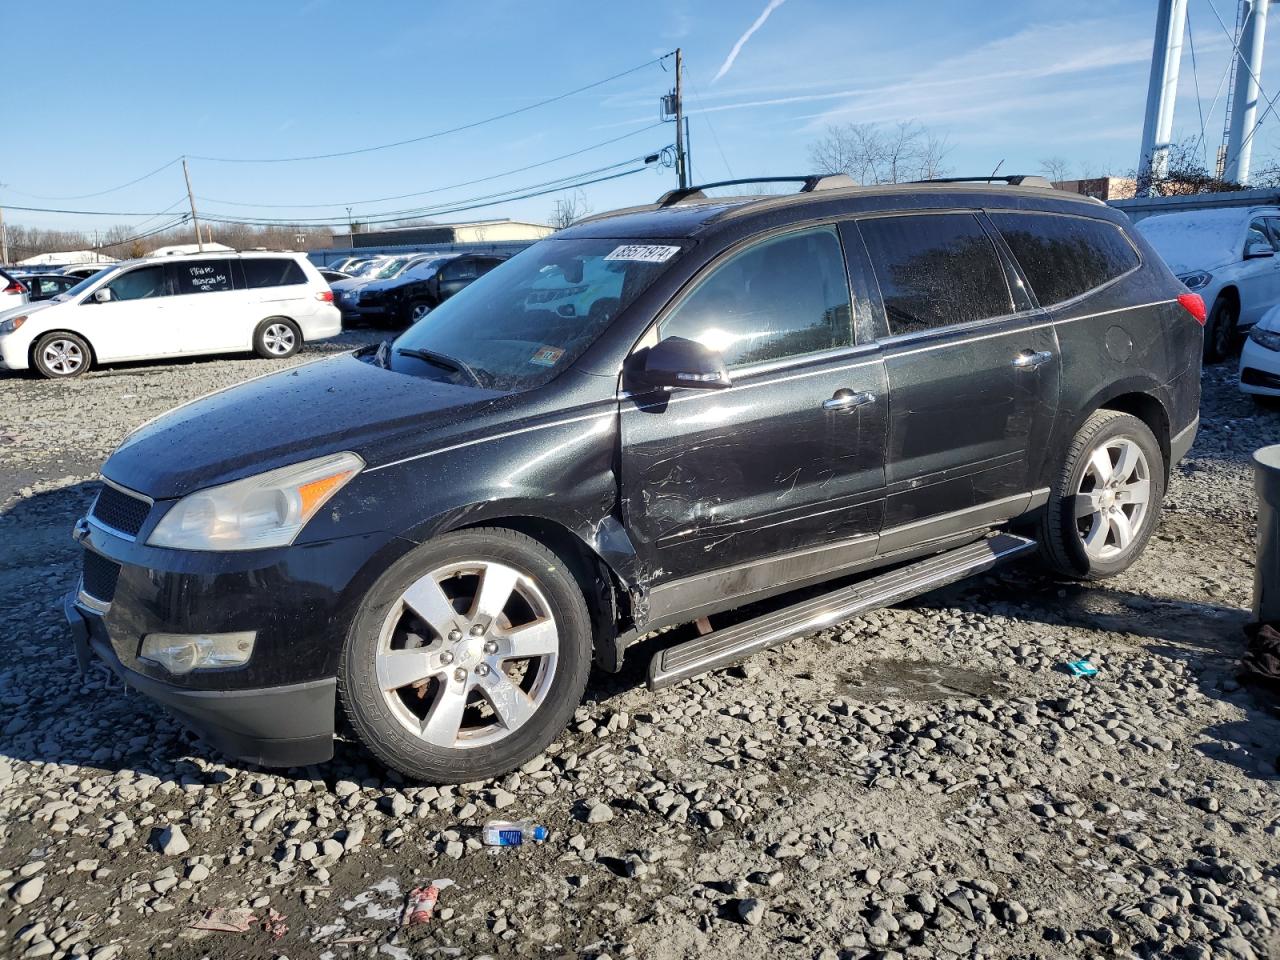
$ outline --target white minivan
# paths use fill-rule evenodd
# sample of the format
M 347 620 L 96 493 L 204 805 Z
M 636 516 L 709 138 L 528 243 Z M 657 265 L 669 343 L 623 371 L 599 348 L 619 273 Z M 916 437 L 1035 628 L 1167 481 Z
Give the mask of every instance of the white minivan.
M 0 368 L 21 371 L 32 367 L 48 378 L 74 377 L 96 364 L 175 356 L 253 351 L 265 358 L 287 358 L 304 343 L 341 334 L 341 316 L 329 287 L 312 264 L 301 254 L 264 252 L 218 253 L 142 258 L 111 265 L 50 300 L 0 311 Z

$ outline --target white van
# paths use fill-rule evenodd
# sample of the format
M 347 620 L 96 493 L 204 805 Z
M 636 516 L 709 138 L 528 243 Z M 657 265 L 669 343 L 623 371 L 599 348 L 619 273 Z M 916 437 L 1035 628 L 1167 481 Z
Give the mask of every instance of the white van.
M 23 370 L 33 367 L 48 378 L 74 377 L 96 364 L 175 356 L 253 351 L 264 358 L 288 358 L 305 342 L 341 334 L 341 316 L 328 285 L 304 255 L 287 253 L 216 253 L 134 259 L 105 268 L 53 299 L 0 311 L 0 368 Z

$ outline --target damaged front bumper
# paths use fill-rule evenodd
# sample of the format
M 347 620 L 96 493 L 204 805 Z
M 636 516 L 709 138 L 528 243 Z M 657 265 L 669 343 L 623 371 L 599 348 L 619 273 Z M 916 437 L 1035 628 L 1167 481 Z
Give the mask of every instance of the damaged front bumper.
M 241 761 L 267 766 L 292 767 L 327 761 L 333 756 L 336 679 L 329 678 L 288 685 L 249 689 L 192 689 L 175 686 L 127 668 L 115 653 L 101 615 L 80 604 L 76 590 L 64 598 L 64 610 L 82 673 L 88 670 L 97 658 L 125 683 L 162 706 L 213 747 Z

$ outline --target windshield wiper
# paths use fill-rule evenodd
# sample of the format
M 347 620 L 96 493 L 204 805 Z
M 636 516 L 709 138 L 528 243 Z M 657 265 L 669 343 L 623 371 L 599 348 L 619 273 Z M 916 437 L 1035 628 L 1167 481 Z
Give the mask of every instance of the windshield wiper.
M 444 369 L 460 372 L 476 386 L 483 388 L 483 384 L 478 375 L 469 365 L 462 361 L 437 352 L 414 348 L 397 348 L 395 353 L 422 360 Z

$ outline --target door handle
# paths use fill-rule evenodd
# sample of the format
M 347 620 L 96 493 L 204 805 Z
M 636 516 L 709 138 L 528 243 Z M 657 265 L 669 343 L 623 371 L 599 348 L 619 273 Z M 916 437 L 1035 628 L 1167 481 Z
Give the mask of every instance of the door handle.
M 827 410 L 844 410 L 853 409 L 871 403 L 876 399 L 875 394 L 868 392 L 854 392 L 846 388 L 841 388 L 830 398 L 823 402 L 822 407 Z
M 1012 362 L 1014 367 L 1021 369 L 1034 369 L 1053 359 L 1053 353 L 1049 351 L 1033 351 L 1027 350 L 1017 355 Z

